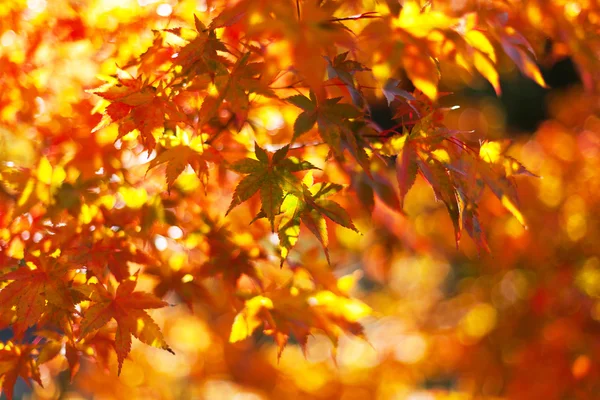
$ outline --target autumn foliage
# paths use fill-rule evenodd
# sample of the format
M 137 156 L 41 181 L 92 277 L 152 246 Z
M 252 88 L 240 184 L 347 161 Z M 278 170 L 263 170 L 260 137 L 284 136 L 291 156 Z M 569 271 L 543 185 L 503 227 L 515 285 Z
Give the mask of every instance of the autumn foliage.
M 2 393 L 10 400 L 28 393 L 35 398 L 210 399 L 302 399 L 593 399 L 600 390 L 600 214 L 600 119 L 598 115 L 600 10 L 594 1 L 529 0 L 500 1 L 334 0 L 84 0 L 0 2 L 0 335 L 0 374 Z M 530 137 L 512 138 L 496 98 L 503 95 L 504 81 L 520 75 L 551 91 L 542 72 L 567 56 L 574 60 L 580 84 L 548 95 L 548 117 Z M 463 96 L 468 86 L 494 94 L 477 103 Z M 386 126 L 375 117 L 375 107 L 383 107 L 391 116 Z

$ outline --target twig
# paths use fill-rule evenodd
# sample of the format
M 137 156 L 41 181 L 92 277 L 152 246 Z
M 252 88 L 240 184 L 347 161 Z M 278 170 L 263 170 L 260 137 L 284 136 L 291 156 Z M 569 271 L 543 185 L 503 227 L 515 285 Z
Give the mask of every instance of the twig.
M 331 22 L 337 22 L 353 20 L 368 19 L 372 19 L 383 18 L 376 12 L 371 11 L 373 12 L 368 12 L 355 16 L 340 18 L 335 18 L 328 20 Z

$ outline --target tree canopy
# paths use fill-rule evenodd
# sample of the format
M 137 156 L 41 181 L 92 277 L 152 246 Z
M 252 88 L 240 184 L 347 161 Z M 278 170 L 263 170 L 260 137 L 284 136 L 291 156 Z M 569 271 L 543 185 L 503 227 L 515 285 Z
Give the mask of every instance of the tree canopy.
M 594 1 L 532 0 L 344 0 L 19 0 L 0 3 L 0 340 L 1 393 L 9 400 L 29 394 L 35 398 L 212 399 L 254 398 L 317 399 L 592 399 L 600 390 L 600 346 L 600 224 L 600 117 L 598 113 L 600 9 Z M 547 91 L 548 118 L 529 136 L 512 137 L 497 98 L 516 75 Z M 568 56 L 575 64 L 579 84 L 553 91 L 542 72 Z M 467 87 L 493 94 L 476 101 L 465 95 Z M 378 106 L 390 116 L 385 125 L 374 116 Z

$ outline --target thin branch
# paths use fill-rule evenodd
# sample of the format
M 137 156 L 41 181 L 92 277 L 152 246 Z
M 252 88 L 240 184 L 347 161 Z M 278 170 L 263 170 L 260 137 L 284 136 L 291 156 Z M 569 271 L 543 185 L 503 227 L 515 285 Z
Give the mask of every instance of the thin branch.
M 355 20 L 368 19 L 372 19 L 383 18 L 376 12 L 367 12 L 362 14 L 355 16 L 340 18 L 334 18 L 329 20 L 329 22 L 335 22 L 348 21 Z
M 318 146 L 328 144 L 324 142 L 314 142 L 312 143 L 308 143 L 290 146 L 289 150 L 292 150 L 299 149 L 311 146 Z
M 297 86 L 297 84 L 303 82 L 302 80 L 301 80 L 286 86 L 280 87 L 271 87 L 269 88 L 273 90 L 292 89 L 309 89 L 312 87 L 304 85 L 302 86 Z M 341 82 L 339 83 L 335 82 L 331 82 L 331 83 L 324 84 L 321 86 L 326 87 L 334 87 L 349 86 L 346 84 Z M 367 89 L 374 90 L 378 89 L 376 87 L 359 85 L 360 90 L 361 89 Z

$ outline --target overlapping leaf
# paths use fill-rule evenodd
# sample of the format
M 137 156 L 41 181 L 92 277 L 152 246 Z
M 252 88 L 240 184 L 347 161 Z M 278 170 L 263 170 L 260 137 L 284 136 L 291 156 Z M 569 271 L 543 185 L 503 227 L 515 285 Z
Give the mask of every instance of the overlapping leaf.
M 61 310 L 66 315 L 74 311 L 75 303 L 70 293 L 66 275 L 70 266 L 58 262 L 54 257 L 28 258 L 28 261 L 23 260 L 23 265 L 13 271 L 0 276 L 0 282 L 10 282 L 0 292 L 0 314 L 4 316 L 13 316 L 12 326 L 15 336 L 19 338 L 23 336 L 27 328 L 34 326 L 39 322 L 44 314 L 54 308 Z
M 157 92 L 163 87 L 154 87 L 140 77 L 134 78 L 123 73 L 124 77 L 117 77 L 113 83 L 108 83 L 97 89 L 89 91 L 111 102 L 105 109 L 103 120 L 95 127 L 94 131 L 101 129 L 111 123 L 119 122 L 119 138 L 134 130 L 138 130 L 140 134 L 140 141 L 148 151 L 153 150 L 156 144 L 156 139 L 164 130 L 164 125 L 167 118 L 172 121 L 186 121 L 185 117 L 172 103 L 165 101 L 164 97 L 160 97 Z
M 136 247 L 125 237 L 123 233 L 115 233 L 111 231 L 104 232 L 104 236 L 100 230 L 98 233 L 89 237 L 87 241 L 82 241 L 76 246 L 66 248 L 62 259 L 74 266 L 86 268 L 88 276 L 96 276 L 100 281 L 104 281 L 109 271 L 118 281 L 127 278 L 130 274 L 130 262 L 141 264 L 145 264 L 150 261 L 149 256 Z
M 131 336 L 134 336 L 144 343 L 173 353 L 165 341 L 159 327 L 154 321 L 144 310 L 148 309 L 161 308 L 169 304 L 148 293 L 134 291 L 137 284 L 137 275 L 133 275 L 120 283 L 113 295 L 103 285 L 98 283 L 78 289 L 85 294 L 92 304 L 85 312 L 79 327 L 79 334 L 82 339 L 89 334 L 101 328 L 113 319 L 117 322 L 115 345 L 120 372 L 124 361 L 131 349 Z
M 262 203 L 262 211 L 271 224 L 273 231 L 275 216 L 279 214 L 285 193 L 298 190 L 299 180 L 292 173 L 316 168 L 312 164 L 293 158 L 286 158 L 289 146 L 284 147 L 274 153 L 270 154 L 255 143 L 255 159 L 246 158 L 233 164 L 230 169 L 246 176 L 239 182 L 235 190 L 232 201 L 227 212 L 246 201 L 258 192 Z
M 286 286 L 265 294 L 253 297 L 245 302 L 245 306 L 235 317 L 229 338 L 229 342 L 237 342 L 247 338 L 262 325 L 264 333 L 273 337 L 278 347 L 279 357 L 291 336 L 305 349 L 308 337 L 314 331 L 320 331 L 326 334 L 335 345 L 342 334 L 346 332 L 363 338 L 363 328 L 359 321 L 372 313 L 370 307 L 358 300 L 335 294 L 327 290 L 298 293 L 298 288 Z M 289 295 L 290 290 L 297 293 L 293 296 Z
M 167 186 L 170 191 L 176 179 L 184 170 L 189 164 L 196 173 L 202 182 L 206 185 L 208 177 L 208 162 L 217 162 L 221 159 L 218 153 L 214 149 L 203 143 L 201 136 L 190 138 L 187 132 L 180 132 L 175 136 L 162 139 L 167 147 L 149 163 L 148 170 L 166 162 L 166 174 Z
M 279 224 L 278 232 L 282 266 L 292 247 L 296 244 L 300 230 L 300 223 L 304 224 L 319 241 L 323 247 L 328 261 L 329 261 L 328 242 L 328 235 L 325 217 L 338 224 L 352 230 L 357 231 L 348 213 L 337 203 L 326 198 L 340 191 L 343 186 L 330 183 L 318 183 L 309 187 L 303 184 L 301 192 L 290 193 L 282 203 L 282 217 Z
M 18 378 L 21 377 L 29 386 L 31 379 L 43 387 L 41 379 L 39 368 L 32 356 L 36 353 L 36 345 L 20 345 L 9 342 L 0 347 L 0 378 L 2 378 L 2 385 L 0 388 L 8 400 L 13 400 L 14 388 Z
M 285 100 L 303 110 L 296 120 L 294 127 L 294 140 L 311 129 L 315 123 L 319 123 L 319 131 L 321 132 L 332 125 L 341 125 L 349 119 L 361 117 L 362 114 L 355 106 L 344 103 L 340 103 L 341 98 L 329 98 L 320 103 L 317 100 L 313 92 L 310 92 L 310 98 L 300 94 L 289 97 Z M 332 147 L 335 143 L 328 141 L 327 143 Z M 327 141 L 326 137 L 322 138 Z

